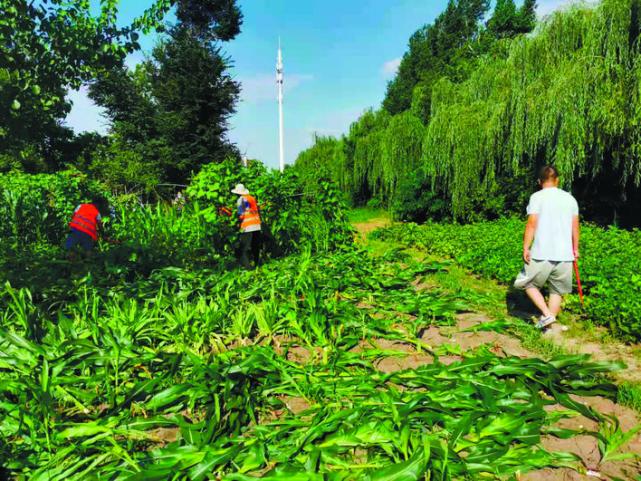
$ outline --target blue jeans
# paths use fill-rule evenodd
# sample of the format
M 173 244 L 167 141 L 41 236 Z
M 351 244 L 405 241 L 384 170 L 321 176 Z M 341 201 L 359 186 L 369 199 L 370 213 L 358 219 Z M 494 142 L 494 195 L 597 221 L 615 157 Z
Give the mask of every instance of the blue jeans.
M 80 245 L 83 250 L 87 251 L 91 251 L 95 245 L 95 241 L 87 234 L 78 230 L 72 228 L 66 240 L 65 245 L 65 249 L 69 251 L 73 249 L 75 246 Z

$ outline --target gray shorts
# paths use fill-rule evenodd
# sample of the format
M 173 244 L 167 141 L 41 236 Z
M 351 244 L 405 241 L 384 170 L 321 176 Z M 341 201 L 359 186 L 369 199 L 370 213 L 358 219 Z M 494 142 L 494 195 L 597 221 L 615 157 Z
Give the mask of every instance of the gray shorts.
M 560 262 L 550 261 L 532 260 L 529 264 L 525 264 L 523 268 L 518 275 L 514 283 L 514 287 L 518 289 L 525 290 L 534 287 L 541 289 L 548 282 L 550 293 L 557 294 L 562 296 L 572 292 L 573 272 L 573 262 Z

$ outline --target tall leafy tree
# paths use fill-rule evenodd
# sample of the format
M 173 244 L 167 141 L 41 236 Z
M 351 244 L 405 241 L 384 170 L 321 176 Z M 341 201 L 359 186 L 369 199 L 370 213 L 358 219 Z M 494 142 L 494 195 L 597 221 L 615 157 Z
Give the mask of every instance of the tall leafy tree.
M 138 30 L 148 31 L 158 26 L 163 16 L 171 6 L 172 0 L 156 0 L 145 14 L 126 27 L 117 26 L 117 0 L 102 1 L 99 15 L 92 13 L 89 0 L 56 0 L 36 2 L 27 0 L 0 0 L 0 155 L 17 157 L 19 166 L 36 168 L 55 167 L 32 162 L 29 157 L 51 157 L 51 148 L 71 133 L 60 125 L 71 107 L 65 97 L 68 88 L 77 88 L 106 70 L 122 63 L 126 54 L 138 48 Z
M 488 22 L 487 26 L 489 32 L 498 38 L 513 36 L 517 32 L 519 18 L 516 5 L 514 0 L 497 0 L 495 8 L 492 16 Z
M 217 45 L 200 40 L 190 28 L 180 27 L 173 31 L 170 38 L 154 50 L 154 66 L 152 80 L 153 93 L 159 109 L 160 121 L 158 127 L 161 135 L 172 148 L 175 157 L 173 165 L 167 172 L 169 179 L 184 180 L 206 162 L 222 160 L 237 153 L 226 137 L 228 119 L 234 112 L 240 89 L 239 84 L 233 80 L 227 71 L 228 62 Z
M 537 4 L 536 0 L 525 0 L 521 7 L 517 8 L 514 0 L 497 0 L 496 6 L 492 16 L 487 25 L 489 32 L 497 38 L 511 38 L 517 35 L 530 32 L 536 26 L 536 8 Z
M 181 25 L 190 28 L 198 37 L 208 40 L 230 41 L 239 34 L 243 18 L 242 13 L 235 0 L 179 0 L 177 7 L 177 17 Z
M 389 83 L 383 104 L 383 108 L 393 115 L 411 108 L 415 88 L 420 84 L 425 105 L 422 110 L 429 113 L 429 101 L 431 94 L 431 85 L 450 70 L 452 60 L 460 49 L 480 34 L 481 21 L 489 10 L 489 0 L 450 0 L 446 9 L 431 25 L 425 25 L 413 34 L 409 42 L 409 49 L 403 57 L 396 77 Z
M 220 41 L 232 39 L 240 30 L 242 16 L 234 1 L 210 0 L 205 2 L 182 1 L 177 4 L 177 17 L 179 21 L 158 44 L 152 53 L 152 57 L 132 71 L 116 69 L 92 85 L 90 95 L 97 103 L 105 108 L 112 124 L 112 131 L 116 144 L 102 158 L 100 164 L 115 166 L 124 174 L 137 172 L 132 163 L 143 162 L 155 176 L 144 176 L 145 182 L 162 181 L 183 183 L 206 162 L 220 161 L 229 156 L 238 156 L 237 149 L 227 140 L 228 119 L 234 112 L 240 88 L 227 71 L 229 61 L 221 52 Z M 124 179 L 128 183 L 136 179 Z
M 519 11 L 519 33 L 527 33 L 531 31 L 535 28 L 537 19 L 536 10 L 537 4 L 537 0 L 525 0 Z

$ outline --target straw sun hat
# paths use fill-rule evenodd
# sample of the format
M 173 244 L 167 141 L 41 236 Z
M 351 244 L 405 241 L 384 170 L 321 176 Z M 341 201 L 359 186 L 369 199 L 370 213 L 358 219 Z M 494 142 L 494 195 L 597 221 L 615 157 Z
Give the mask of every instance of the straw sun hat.
M 239 195 L 248 195 L 249 193 L 248 189 L 242 184 L 237 184 L 234 189 L 231 190 L 232 193 Z

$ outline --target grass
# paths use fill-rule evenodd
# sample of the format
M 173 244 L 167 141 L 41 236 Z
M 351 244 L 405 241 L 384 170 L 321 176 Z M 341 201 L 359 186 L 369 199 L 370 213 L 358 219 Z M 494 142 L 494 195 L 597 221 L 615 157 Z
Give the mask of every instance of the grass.
M 390 219 L 390 214 L 386 209 L 380 208 L 359 207 L 352 209 L 348 212 L 348 218 L 351 223 L 362 223 L 374 220 L 375 219 Z
M 617 402 L 620 404 L 631 408 L 638 412 L 641 412 L 641 386 L 639 383 L 625 382 L 618 385 Z

